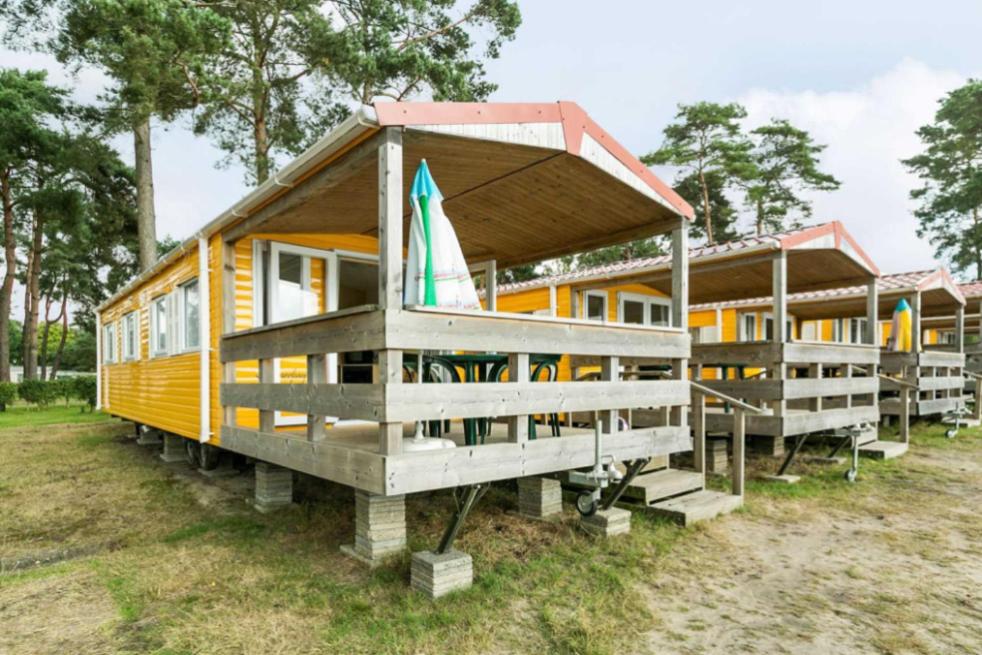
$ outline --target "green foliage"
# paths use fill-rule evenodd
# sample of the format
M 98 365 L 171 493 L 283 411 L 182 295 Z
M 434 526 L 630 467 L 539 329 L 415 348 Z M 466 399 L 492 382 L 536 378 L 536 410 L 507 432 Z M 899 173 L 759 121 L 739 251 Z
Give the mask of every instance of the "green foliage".
M 727 187 L 732 185 L 724 172 L 714 170 L 704 173 L 701 182 L 698 174 L 694 173 L 676 179 L 672 188 L 694 206 L 699 206 L 702 201 L 704 183 L 710 210 L 710 222 L 714 238 L 718 243 L 737 239 L 740 235 L 736 225 L 739 218 L 738 211 L 726 194 Z M 696 239 L 708 239 L 704 220 L 690 223 L 690 237 Z
M 76 398 L 85 402 L 89 406 L 90 411 L 94 411 L 97 401 L 97 381 L 96 376 L 86 375 L 69 378 L 71 389 L 71 395 Z
M 704 235 L 708 243 L 714 243 L 720 239 L 714 228 L 714 222 L 719 223 L 721 218 L 713 219 L 709 176 L 714 177 L 720 193 L 736 181 L 751 175 L 753 168 L 750 152 L 752 145 L 742 132 L 740 123 L 748 114 L 740 104 L 732 103 L 724 105 L 710 102 L 699 102 L 691 105 L 679 105 L 676 121 L 664 128 L 664 142 L 660 148 L 642 157 L 642 161 L 648 165 L 669 165 L 679 168 L 679 179 L 694 178 L 699 194 L 698 198 L 689 198 L 691 205 L 701 207 Z M 731 224 L 722 224 L 723 229 L 730 229 Z
M 6 411 L 8 405 L 14 402 L 17 396 L 17 384 L 10 382 L 0 382 L 0 411 Z
M 253 181 L 262 182 L 269 176 L 276 154 L 297 154 L 349 114 L 349 102 L 368 103 L 379 97 L 403 99 L 426 93 L 438 100 L 481 100 L 496 87 L 486 81 L 482 60 L 496 58 L 504 41 L 512 39 L 521 19 L 516 2 L 505 0 L 475 0 L 466 4 L 452 0 L 412 0 L 405 2 L 359 2 L 311 0 L 215 0 L 198 4 L 210 9 L 232 26 L 230 43 L 208 61 L 202 83 L 203 111 L 196 116 L 196 132 L 209 134 L 228 155 L 226 162 L 236 159 L 246 167 Z M 483 48 L 476 47 L 475 34 L 485 37 Z
M 22 400 L 30 404 L 36 405 L 40 407 L 45 407 L 51 403 L 56 397 L 57 388 L 48 381 L 32 379 L 23 381 L 18 384 L 18 394 Z
M 561 258 L 561 267 L 565 270 L 571 270 L 579 268 L 586 268 L 636 259 L 651 257 L 664 254 L 665 250 L 659 237 L 640 239 L 624 244 L 614 245 Z
M 924 184 L 910 192 L 911 198 L 919 203 L 914 213 L 919 223 L 918 236 L 929 238 L 938 257 L 949 259 L 955 271 L 964 271 L 974 267 L 975 278 L 982 278 L 982 161 L 982 81 L 970 80 L 964 86 L 951 92 L 939 102 L 940 106 L 932 124 L 923 126 L 917 131 L 924 148 L 920 154 L 903 161 L 908 170 L 917 175 Z
M 753 147 L 751 154 L 751 167 L 735 182 L 744 189 L 747 203 L 754 213 L 757 235 L 801 226 L 797 219 L 789 225 L 787 221 L 792 212 L 797 211 L 803 219 L 811 216 L 811 203 L 800 195 L 801 190 L 830 191 L 839 188 L 840 182 L 830 175 L 818 170 L 818 157 L 825 147 L 814 143 L 808 132 L 794 127 L 786 120 L 774 119 L 769 123 L 750 131 Z

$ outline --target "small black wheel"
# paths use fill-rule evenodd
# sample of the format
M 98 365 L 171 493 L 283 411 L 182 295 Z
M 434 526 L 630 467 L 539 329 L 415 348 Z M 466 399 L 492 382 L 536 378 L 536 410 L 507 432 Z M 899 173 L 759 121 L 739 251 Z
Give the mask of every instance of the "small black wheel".
M 221 451 L 218 447 L 207 444 L 200 444 L 200 455 L 199 464 L 201 469 L 208 471 L 215 470 L 218 466 L 220 461 Z
M 201 455 L 201 444 L 197 441 L 193 439 L 186 439 L 185 444 L 186 460 L 189 465 L 196 468 L 199 467 Z
M 594 498 L 592 492 L 585 491 L 580 493 L 577 497 L 576 502 L 576 509 L 582 516 L 587 517 L 594 515 L 597 511 L 598 507 L 598 503 Z
M 951 439 L 955 437 L 957 433 L 957 430 L 953 428 L 949 428 L 951 429 L 946 430 L 944 434 L 947 439 Z
M 850 468 L 845 472 L 844 477 L 847 482 L 853 483 L 856 481 L 858 473 L 856 469 Z

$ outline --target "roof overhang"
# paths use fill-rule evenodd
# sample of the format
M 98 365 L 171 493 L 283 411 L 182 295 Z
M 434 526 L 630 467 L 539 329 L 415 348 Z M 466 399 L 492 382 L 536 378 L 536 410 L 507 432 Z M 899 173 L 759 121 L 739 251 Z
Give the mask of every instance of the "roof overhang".
M 752 298 L 770 297 L 773 290 L 773 262 L 776 255 L 783 252 L 787 255 L 787 292 L 792 293 L 830 289 L 867 282 L 879 274 L 878 268 L 837 220 L 783 235 L 777 235 L 692 249 L 689 260 L 689 302 L 693 305 L 724 302 Z M 671 293 L 671 258 L 663 257 L 653 261 L 650 266 L 578 278 L 573 283 L 577 286 L 615 285 L 630 283 L 643 283 L 667 294 Z
M 378 148 L 383 128 L 401 128 L 403 141 L 403 199 L 408 199 L 410 183 L 421 160 L 425 158 L 444 197 L 444 209 L 454 225 L 465 257 L 472 261 L 496 259 L 500 269 L 664 233 L 694 215 L 691 207 L 579 108 L 574 102 L 550 103 L 380 103 L 364 107 L 296 159 L 100 306 L 106 307 L 193 248 L 198 238 L 221 233 L 230 240 L 252 233 L 345 233 L 376 235 L 378 226 Z M 406 226 L 404 237 L 408 240 L 409 202 L 404 200 Z
M 926 274 L 912 283 L 901 287 L 887 287 L 882 283 L 878 293 L 878 313 L 881 318 L 890 317 L 900 299 L 910 299 L 919 292 L 921 296 L 921 318 L 953 315 L 958 307 L 964 307 L 965 299 L 956 283 L 946 269 L 940 268 Z M 808 296 L 789 299 L 789 311 L 797 318 L 804 320 L 866 316 L 866 288 L 849 288 L 837 293 L 822 297 Z

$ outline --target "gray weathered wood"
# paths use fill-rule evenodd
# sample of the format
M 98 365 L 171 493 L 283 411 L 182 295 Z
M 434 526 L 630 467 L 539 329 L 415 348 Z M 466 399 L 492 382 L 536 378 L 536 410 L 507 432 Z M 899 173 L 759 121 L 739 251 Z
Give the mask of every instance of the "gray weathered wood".
M 530 378 L 529 354 L 525 353 L 514 353 L 509 355 L 508 361 L 509 381 L 517 383 L 528 383 Z M 528 440 L 529 434 L 528 415 L 517 415 L 508 417 L 508 440 L 514 443 L 521 443 Z
M 387 385 L 397 385 L 402 383 L 403 375 L 403 352 L 398 350 L 383 350 L 378 353 L 378 383 L 384 390 Z M 403 438 L 403 427 L 401 422 L 380 422 L 379 427 L 379 453 L 386 455 L 394 455 L 402 452 Z M 418 375 L 422 376 L 422 371 L 418 371 Z
M 787 341 L 786 332 L 787 312 L 787 289 L 788 285 L 787 264 L 787 252 L 783 250 L 774 255 L 772 262 L 772 292 L 773 314 L 773 341 L 777 343 L 783 343 Z
M 401 307 L 403 292 L 403 166 L 402 129 L 398 127 L 388 127 L 383 130 L 382 139 L 378 146 L 378 191 L 379 195 L 378 210 L 379 261 L 379 303 L 384 309 Z
M 867 308 L 866 312 L 867 322 L 867 326 L 865 342 L 868 345 L 879 346 L 879 308 L 878 287 L 876 278 L 874 276 L 867 285 Z
M 691 409 L 692 417 L 693 451 L 694 469 L 705 478 L 706 464 L 706 435 L 705 422 L 706 400 L 705 395 L 701 393 L 693 393 Z
M 965 309 L 961 305 L 956 311 L 955 338 L 955 346 L 958 353 L 965 353 Z
M 271 386 L 275 378 L 274 360 L 270 359 L 259 359 L 259 383 L 256 387 Z M 262 432 L 271 432 L 275 431 L 275 410 L 281 408 L 277 407 L 260 407 L 259 416 L 259 430 Z M 242 404 L 233 402 L 231 404 L 237 406 Z M 302 386 L 300 385 L 285 385 L 288 386 Z M 312 388 L 316 385 L 308 385 Z M 303 413 L 309 413 L 302 410 Z
M 323 384 L 327 382 L 327 357 L 323 354 L 307 355 L 307 384 Z M 308 414 L 307 419 L 307 427 L 306 432 L 308 440 L 313 441 L 319 441 L 324 438 L 326 430 L 325 424 L 326 420 L 326 415 L 320 414 Z
M 921 349 L 923 338 L 922 326 L 921 322 L 922 316 L 922 293 L 919 291 L 913 294 L 912 301 L 912 331 L 911 348 L 914 353 L 918 353 Z
M 620 378 L 620 365 L 617 357 L 603 357 L 601 363 L 600 379 L 609 383 L 616 383 Z M 600 417 L 602 428 L 605 433 L 611 433 L 618 430 L 618 411 L 614 409 L 602 412 Z
M 740 408 L 736 408 L 733 413 L 733 460 L 731 468 L 731 492 L 735 495 L 742 497 L 744 493 L 744 483 L 746 423 L 746 416 L 744 410 Z
M 688 232 L 689 226 L 687 221 L 681 220 L 680 225 L 673 230 L 672 235 L 672 326 L 688 330 L 689 263 L 688 256 Z

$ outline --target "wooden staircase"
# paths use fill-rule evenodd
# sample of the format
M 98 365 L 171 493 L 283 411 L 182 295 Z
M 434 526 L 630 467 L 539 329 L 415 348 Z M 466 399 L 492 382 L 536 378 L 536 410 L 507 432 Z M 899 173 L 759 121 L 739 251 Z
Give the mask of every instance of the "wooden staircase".
M 625 496 L 642 502 L 657 514 L 673 520 L 685 526 L 731 512 L 743 505 L 743 496 L 729 493 L 705 489 L 704 478 L 700 472 L 678 469 L 667 468 L 638 475 L 625 492 Z

